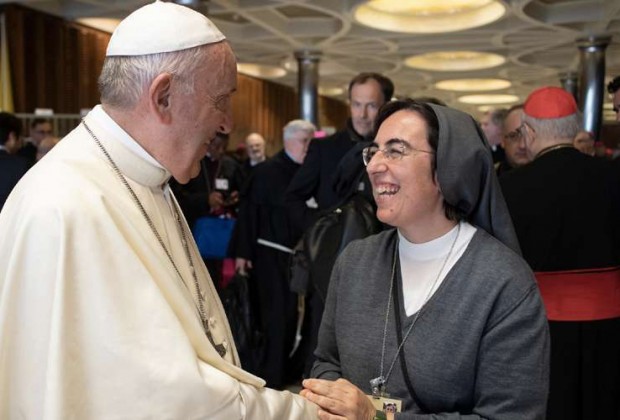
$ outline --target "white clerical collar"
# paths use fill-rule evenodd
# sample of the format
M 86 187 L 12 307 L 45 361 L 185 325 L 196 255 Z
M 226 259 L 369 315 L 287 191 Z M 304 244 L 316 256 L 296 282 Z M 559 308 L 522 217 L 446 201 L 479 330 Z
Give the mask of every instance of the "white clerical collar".
M 89 114 L 104 128 L 109 131 L 128 148 L 139 156 L 146 160 L 150 163 L 162 169 L 166 169 L 154 158 L 136 141 L 122 128 L 107 114 L 101 105 L 97 105 Z
M 261 163 L 266 160 L 265 159 L 264 157 L 263 159 L 259 160 L 251 160 L 250 158 L 250 166 L 253 167 L 260 163 Z
M 417 261 L 423 261 L 436 259 L 447 254 L 451 246 L 455 239 L 458 225 L 455 225 L 449 232 L 437 238 L 427 242 L 418 244 L 410 242 L 399 232 L 399 252 L 402 258 L 406 258 Z
M 152 187 L 157 186 L 163 186 L 170 179 L 170 173 L 124 130 L 110 117 L 99 104 L 89 112 L 85 119 L 86 122 L 107 150 L 124 175 L 144 185 Z
M 291 160 L 295 163 L 299 164 L 295 158 L 293 158 L 293 157 L 288 151 L 284 150 L 285 153 L 289 158 Z

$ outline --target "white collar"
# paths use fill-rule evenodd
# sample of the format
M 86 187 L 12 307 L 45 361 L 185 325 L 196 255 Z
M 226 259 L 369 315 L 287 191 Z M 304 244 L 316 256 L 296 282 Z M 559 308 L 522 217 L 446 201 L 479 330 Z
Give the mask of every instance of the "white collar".
M 153 157 L 135 140 L 121 127 L 107 114 L 101 105 L 98 105 L 90 111 L 89 114 L 98 124 L 110 132 L 125 146 L 139 156 L 146 160 L 150 163 L 162 169 L 166 169 Z
M 448 253 L 457 233 L 458 224 L 445 234 L 428 242 L 422 243 L 413 243 L 409 241 L 398 231 L 399 239 L 399 252 L 402 257 L 415 261 L 420 261 L 433 260 L 444 256 Z
M 167 183 L 171 175 L 165 168 L 150 155 L 124 130 L 108 115 L 99 104 L 84 118 L 84 120 L 108 152 L 116 164 L 124 175 L 139 183 L 150 187 L 161 186 Z

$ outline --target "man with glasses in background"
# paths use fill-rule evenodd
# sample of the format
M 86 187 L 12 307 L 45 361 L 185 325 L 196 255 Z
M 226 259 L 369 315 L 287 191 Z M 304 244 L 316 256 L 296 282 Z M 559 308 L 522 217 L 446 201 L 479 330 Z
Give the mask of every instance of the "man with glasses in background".
M 503 122 L 502 130 L 501 145 L 505 153 L 504 160 L 496 163 L 495 167 L 497 175 L 500 176 L 513 169 L 524 165 L 530 161 L 527 155 L 524 140 L 522 133 L 522 120 L 523 104 L 519 104 L 510 108 L 507 112 Z

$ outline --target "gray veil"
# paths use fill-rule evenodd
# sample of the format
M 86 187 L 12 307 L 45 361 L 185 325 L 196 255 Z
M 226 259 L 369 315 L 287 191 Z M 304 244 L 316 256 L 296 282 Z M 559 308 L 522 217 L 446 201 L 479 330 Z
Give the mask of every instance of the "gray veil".
M 436 115 L 439 123 L 439 139 L 437 149 L 437 175 L 439 184 L 445 200 L 465 213 L 469 221 L 474 225 L 486 231 L 517 253 L 521 254 L 519 245 L 509 213 L 496 176 L 491 154 L 483 133 L 474 119 L 468 114 L 454 109 L 428 103 Z

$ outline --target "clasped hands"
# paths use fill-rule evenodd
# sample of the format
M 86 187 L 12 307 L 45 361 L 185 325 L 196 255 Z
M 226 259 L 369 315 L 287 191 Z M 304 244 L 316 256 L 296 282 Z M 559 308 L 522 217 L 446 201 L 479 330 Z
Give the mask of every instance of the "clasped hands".
M 376 411 L 372 403 L 366 395 L 358 388 L 347 380 L 341 378 L 335 381 L 324 380 L 320 379 L 307 379 L 302 382 L 304 388 L 300 393 L 300 395 L 319 406 L 318 416 L 322 420 L 370 420 L 374 419 Z

